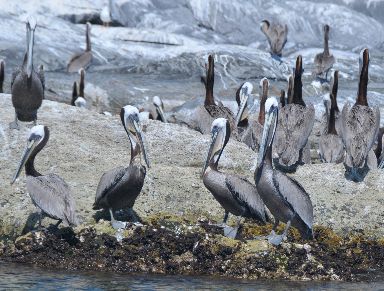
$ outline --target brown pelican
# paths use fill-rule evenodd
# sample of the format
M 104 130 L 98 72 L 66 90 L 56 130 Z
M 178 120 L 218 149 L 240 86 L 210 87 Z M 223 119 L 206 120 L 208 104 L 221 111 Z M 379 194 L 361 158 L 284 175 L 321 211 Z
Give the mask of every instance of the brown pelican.
M 80 52 L 73 55 L 69 61 L 67 67 L 67 71 L 71 73 L 76 72 L 77 72 L 82 68 L 86 69 L 90 64 L 92 60 L 92 55 L 91 46 L 90 35 L 91 25 L 88 21 L 86 24 L 86 47 L 85 51 Z
M 263 129 L 265 115 L 264 110 L 265 103 L 268 97 L 269 82 L 267 78 L 263 78 L 260 82 L 260 87 L 262 88 L 262 92 L 260 95 L 260 105 L 258 119 L 254 119 L 250 120 L 249 125 L 241 137 L 241 141 L 249 146 L 252 150 L 257 151 L 259 148 L 260 143 Z
M 282 88 L 281 90 L 280 97 L 280 105 L 282 109 L 285 105 L 286 103 L 286 101 L 285 92 Z
M 163 122 L 167 122 L 166 115 L 165 117 L 164 110 L 164 106 L 163 102 L 161 98 L 157 96 L 154 96 L 153 99 L 153 103 L 156 109 L 157 115 L 157 120 L 161 120 Z
M 258 192 L 275 219 L 275 223 L 272 231 L 268 238 L 270 243 L 277 245 L 286 237 L 288 230 L 291 225 L 298 229 L 301 235 L 305 239 L 309 239 L 313 238 L 312 225 L 313 227 L 313 207 L 309 196 L 303 187 L 295 180 L 287 176 L 272 166 L 272 145 L 276 130 L 279 109 L 277 100 L 273 97 L 267 99 L 265 106 L 265 112 L 266 114 L 264 128 L 255 173 L 255 181 Z M 282 235 L 276 235 L 275 231 L 280 221 L 285 222 L 286 226 Z
M 248 123 L 248 118 L 249 114 L 247 106 L 248 102 L 249 96 L 252 92 L 253 88 L 252 84 L 248 82 L 244 82 L 238 89 L 236 93 L 236 101 L 238 105 L 238 111 L 236 115 L 235 123 L 238 127 L 238 129 L 242 129 L 243 130 L 247 128 L 249 124 Z
M 108 27 L 112 21 L 111 17 L 111 13 L 110 9 L 111 5 L 111 0 L 108 0 L 108 2 L 102 9 L 100 13 L 100 18 L 103 23 L 103 27 L 104 26 Z
M 36 72 L 33 67 L 33 58 L 34 36 L 36 25 L 35 19 L 29 18 L 26 25 L 27 31 L 27 51 L 25 54 L 22 66 L 13 72 L 12 77 L 11 84 L 12 102 L 15 109 L 15 118 L 14 122 L 10 123 L 10 128 L 15 129 L 19 129 L 18 120 L 28 122 L 33 121 L 36 125 L 37 115 L 37 111 L 40 107 L 44 98 L 44 78 L 43 71 Z
M 346 157 L 344 165 L 346 166 L 347 174 L 351 175 L 352 180 L 357 181 L 362 181 L 369 168 L 372 169 L 377 167 L 377 161 L 372 149 L 374 143 L 377 137 L 380 121 L 380 112 L 378 107 L 372 108 L 368 106 L 367 97 L 368 72 L 369 62 L 369 50 L 366 48 L 361 51 L 360 58 L 361 65 L 360 72 L 360 77 L 356 103 L 350 108 L 348 103 L 344 105 L 342 112 L 342 137 L 346 150 Z
M 143 154 L 146 165 L 149 167 L 149 163 L 143 138 L 139 118 L 139 113 L 138 108 L 128 105 L 121 109 L 120 115 L 123 126 L 128 135 L 131 145 L 131 159 L 128 167 L 121 166 L 108 171 L 102 175 L 97 188 L 95 200 L 93 207 L 94 210 L 103 209 L 109 209 L 112 226 L 116 229 L 124 228 L 127 223 L 114 220 L 113 211 L 125 208 L 129 208 L 132 213 L 132 208 L 143 186 L 146 173 L 146 167 L 142 165 L 141 158 L 141 153 Z
M 74 82 L 73 86 L 73 90 L 72 97 L 71 105 L 79 107 L 85 108 L 87 103 L 84 97 L 84 90 L 85 84 L 84 86 L 85 71 L 82 67 L 79 71 L 80 76 L 79 89 L 79 93 L 77 93 L 77 82 Z
M 288 81 L 287 98 L 287 104 L 292 104 L 293 102 L 293 75 L 289 75 L 288 77 Z
M 314 60 L 315 68 L 314 72 L 317 77 L 321 80 L 323 81 L 327 81 L 327 76 L 329 71 L 333 66 L 334 62 L 335 64 L 335 59 L 333 55 L 329 52 L 328 42 L 329 36 L 329 31 L 330 27 L 326 24 L 323 28 L 324 32 L 324 50 L 323 52 L 316 55 Z M 320 78 L 320 76 L 324 74 L 325 72 L 325 79 Z
M 59 176 L 55 174 L 41 175 L 35 168 L 34 163 L 36 155 L 42 150 L 48 141 L 49 137 L 49 131 L 47 127 L 42 125 L 38 125 L 31 128 L 27 143 L 27 146 L 23 154 L 19 165 L 12 181 L 12 185 L 18 177 L 24 165 L 25 165 L 26 181 L 26 187 L 34 205 L 38 207 L 41 210 L 39 224 L 41 227 L 41 222 L 42 216 L 47 216 L 58 221 L 57 225 L 63 222 L 67 225 L 77 225 L 77 220 L 75 212 L 75 204 L 72 198 L 70 189 L 67 183 Z
M 203 182 L 206 187 L 225 210 L 225 214 L 223 223 L 225 227 L 223 232 L 230 237 L 235 238 L 240 221 L 240 218 L 235 229 L 226 227 L 226 221 L 228 217 L 228 213 L 243 217 L 253 218 L 264 225 L 266 221 L 265 206 L 260 197 L 255 186 L 245 179 L 239 176 L 225 173 L 218 171 L 218 163 L 224 149 L 229 139 L 230 133 L 230 126 L 228 121 L 224 117 L 213 120 L 211 132 L 211 142 L 206 160 L 202 173 Z
M 384 167 L 384 151 L 383 147 L 384 143 L 384 127 L 381 127 L 379 130 L 377 137 L 377 146 L 375 152 L 376 157 L 379 165 L 378 168 L 383 169 Z
M 338 110 L 336 100 L 338 88 L 338 71 L 335 71 L 332 83 L 332 90 L 330 95 L 331 103 L 330 109 L 329 113 L 328 126 L 327 132 L 320 137 L 319 146 L 319 152 L 321 161 L 329 163 L 339 163 L 343 161 L 344 155 L 344 147 L 343 142 L 338 133 L 336 129 L 336 114 Z
M 0 93 L 4 93 L 3 86 L 5 73 L 4 70 L 4 60 L 0 60 Z
M 143 107 L 139 109 L 140 115 L 140 120 L 149 120 L 147 119 L 158 120 L 164 122 L 168 122 L 164 112 L 164 106 L 163 102 L 161 98 L 157 96 L 154 96 L 153 99 L 152 104 L 147 104 L 143 106 Z
M 313 105 L 306 106 L 302 98 L 302 83 L 301 79 L 302 71 L 302 56 L 297 56 L 296 65 L 294 76 L 293 89 L 293 95 L 292 102 L 281 108 L 281 111 L 278 122 L 276 137 L 274 144 L 274 153 L 276 153 L 279 158 L 274 159 L 275 165 L 286 171 L 295 171 L 298 165 L 304 163 L 310 163 L 310 150 L 307 144 L 308 138 L 312 130 L 315 118 L 315 110 Z
M 272 58 L 276 59 L 281 62 L 282 52 L 282 51 L 287 41 L 288 28 L 287 25 L 284 25 L 277 23 L 270 24 L 270 22 L 266 20 L 263 20 L 260 24 L 261 31 L 265 34 L 269 43 L 270 47 L 270 51 Z

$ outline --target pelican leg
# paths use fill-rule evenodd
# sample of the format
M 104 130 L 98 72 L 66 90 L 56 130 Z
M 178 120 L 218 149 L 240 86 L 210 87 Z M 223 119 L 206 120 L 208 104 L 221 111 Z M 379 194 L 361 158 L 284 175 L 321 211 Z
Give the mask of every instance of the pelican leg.
M 115 220 L 114 215 L 113 217 L 113 212 L 111 208 L 109 208 L 109 210 L 111 218 L 111 224 L 114 229 L 118 230 L 126 227 L 126 222 L 119 221 Z
M 283 233 L 281 235 L 277 235 L 273 229 L 270 234 L 269 236 L 268 234 L 268 242 L 274 245 L 278 245 L 286 238 L 289 228 L 291 225 L 291 221 L 290 219 L 287 223 Z
M 240 216 L 237 220 L 236 226 L 235 227 L 225 226 L 224 229 L 224 236 L 234 239 L 236 238 L 237 234 L 241 221 L 242 217 Z
M 15 113 L 15 120 L 13 122 L 9 123 L 9 127 L 10 129 L 14 129 L 18 130 L 20 129 L 19 126 L 17 116 Z
M 138 217 L 135 213 L 132 208 L 129 208 L 128 210 L 129 214 L 133 219 L 133 224 L 136 226 L 143 226 L 142 222 L 141 224 Z
M 227 225 L 227 221 L 229 216 L 229 212 L 227 211 L 225 211 L 222 223 L 209 224 L 215 226 L 222 228 L 228 227 Z

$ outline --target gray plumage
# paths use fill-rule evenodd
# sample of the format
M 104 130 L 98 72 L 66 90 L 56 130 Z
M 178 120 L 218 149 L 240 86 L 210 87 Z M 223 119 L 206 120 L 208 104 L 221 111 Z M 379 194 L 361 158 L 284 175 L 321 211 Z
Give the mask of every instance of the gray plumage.
M 288 29 L 287 24 L 283 25 L 279 23 L 274 23 L 270 24 L 270 22 L 266 20 L 263 20 L 260 27 L 262 32 L 264 33 L 267 38 L 268 42 L 269 42 L 271 54 L 274 55 L 281 57 L 282 55 L 282 51 L 287 41 Z
M 325 79 L 326 81 L 329 70 L 334 66 L 332 65 L 336 62 L 335 61 L 334 55 L 330 54 L 328 43 L 329 35 L 329 29 L 330 29 L 328 25 L 324 25 L 323 32 L 324 30 L 324 48 L 323 52 L 316 55 L 314 61 L 315 67 L 314 72 L 316 76 L 320 76 L 324 74 L 325 73 L 326 74 Z
M 86 47 L 85 51 L 80 52 L 73 55 L 69 61 L 67 67 L 67 71 L 71 73 L 76 72 L 77 72 L 82 68 L 87 69 L 91 63 L 92 59 L 92 54 L 90 36 L 91 25 L 88 21 L 86 24 Z

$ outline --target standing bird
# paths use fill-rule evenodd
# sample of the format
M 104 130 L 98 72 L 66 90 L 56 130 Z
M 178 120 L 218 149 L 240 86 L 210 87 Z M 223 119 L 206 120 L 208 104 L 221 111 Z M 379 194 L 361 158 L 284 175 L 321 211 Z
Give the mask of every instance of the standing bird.
M 282 88 L 280 94 L 280 107 L 282 108 L 284 107 L 286 103 L 286 99 L 285 92 Z
M 79 89 L 79 93 L 77 93 L 77 82 L 74 82 L 73 86 L 72 97 L 71 105 L 79 107 L 85 108 L 87 103 L 84 97 L 84 93 L 85 81 L 84 83 L 85 75 L 85 71 L 82 67 L 79 71 L 80 76 Z
M 260 149 L 258 156 L 257 165 L 254 176 L 257 190 L 265 204 L 275 218 L 275 223 L 272 231 L 268 238 L 270 243 L 277 245 L 287 236 L 288 230 L 291 225 L 298 229 L 301 235 L 305 239 L 313 239 L 313 207 L 309 196 L 303 187 L 295 180 L 287 176 L 282 172 L 272 167 L 272 145 L 276 130 L 279 110 L 277 101 L 273 96 L 266 101 L 265 108 L 265 112 L 266 116 Z M 280 221 L 286 223 L 285 230 L 281 236 L 274 233 Z
M 346 158 L 344 163 L 347 173 L 353 181 L 362 181 L 369 169 L 377 168 L 377 160 L 372 150 L 372 148 L 377 137 L 380 123 L 380 112 L 378 107 L 372 108 L 368 106 L 367 97 L 368 72 L 369 64 L 369 52 L 367 48 L 361 50 L 360 59 L 361 66 L 360 71 L 360 78 L 356 102 L 351 109 L 348 103 L 344 105 L 342 112 L 342 125 L 343 129 L 341 133 L 346 150 Z
M 103 23 L 103 26 L 109 27 L 110 23 L 112 22 L 111 15 L 111 0 L 108 0 L 108 3 L 104 6 L 103 7 L 100 13 L 100 18 Z
M 82 68 L 87 69 L 90 64 L 91 64 L 92 58 L 91 44 L 90 37 L 91 25 L 88 21 L 86 24 L 86 47 L 85 51 L 80 52 L 73 55 L 69 61 L 67 67 L 67 71 L 71 73 L 76 72 L 80 72 L 78 71 Z
M 237 125 L 239 133 L 240 135 L 249 125 L 249 121 L 248 119 L 249 115 L 249 111 L 247 106 L 249 97 L 252 92 L 253 89 L 253 85 L 249 82 L 244 82 L 238 89 L 236 93 L 236 100 L 238 107 L 238 109 L 235 120 L 235 124 Z
M 334 57 L 329 51 L 328 41 L 329 39 L 329 31 L 330 27 L 326 24 L 323 28 L 324 34 L 324 50 L 323 52 L 316 55 L 314 60 L 315 68 L 314 72 L 317 77 L 318 78 L 323 82 L 327 82 L 327 76 L 329 71 L 333 66 L 335 62 L 335 58 Z M 325 72 L 325 77 L 324 79 L 320 77 L 320 76 L 324 74 Z
M 142 165 L 141 158 L 141 152 L 149 169 L 149 163 L 143 138 L 139 118 L 139 113 L 138 108 L 128 105 L 121 109 L 120 115 L 123 126 L 128 135 L 131 145 L 131 159 L 128 167 L 121 166 L 108 171 L 102 175 L 97 188 L 95 200 L 93 207 L 94 210 L 103 209 L 109 209 L 112 226 L 116 229 L 120 229 L 125 227 L 126 223 L 114 220 L 113 211 L 125 208 L 129 208 L 131 212 L 136 199 L 140 193 L 143 186 L 146 173 L 146 167 Z
M 243 217 L 252 218 L 265 225 L 266 220 L 265 206 L 259 195 L 255 186 L 245 179 L 239 176 L 225 173 L 218 171 L 218 162 L 226 145 L 229 140 L 230 132 L 230 126 L 228 121 L 224 117 L 213 120 L 211 132 L 211 142 L 205 164 L 203 168 L 202 175 L 204 185 L 209 190 L 224 209 L 225 213 L 223 222 L 224 226 L 224 234 L 235 239 L 240 222 L 240 218 L 237 225 L 234 229 L 227 227 L 226 223 L 229 213 Z
M 279 158 L 274 159 L 275 165 L 285 171 L 295 171 L 298 165 L 305 163 L 310 163 L 310 149 L 308 144 L 308 138 L 314 125 L 315 117 L 315 110 L 312 104 L 307 106 L 303 100 L 302 95 L 302 82 L 301 78 L 302 74 L 302 56 L 297 56 L 296 65 L 294 76 L 292 102 L 284 106 L 281 110 L 278 122 L 276 137 L 274 144 L 274 153 L 276 153 Z
M 0 60 L 0 93 L 4 93 L 3 86 L 4 81 L 5 77 L 5 73 L 4 66 L 5 68 L 4 60 Z
M 262 92 L 260 95 L 260 101 L 259 114 L 257 119 L 252 119 L 249 124 L 248 128 L 244 132 L 241 138 L 241 141 L 250 147 L 254 151 L 258 151 L 262 135 L 265 117 L 265 113 L 264 111 L 266 99 L 268 98 L 269 82 L 267 78 L 263 78 L 260 82 L 260 87 L 262 88 Z
M 163 102 L 161 98 L 157 96 L 154 96 L 153 99 L 153 105 L 154 105 L 156 109 L 157 117 L 156 119 L 166 123 L 167 121 L 164 111 L 164 106 Z
M 34 163 L 36 155 L 42 150 L 47 143 L 49 138 L 49 131 L 47 127 L 42 125 L 38 125 L 31 128 L 27 143 L 27 146 L 23 154 L 15 175 L 12 181 L 12 185 L 18 177 L 24 165 L 25 165 L 26 181 L 26 187 L 34 205 L 40 209 L 40 213 L 39 226 L 41 226 L 41 220 L 43 216 L 47 216 L 58 221 L 57 226 L 62 222 L 70 226 L 75 226 L 78 224 L 75 211 L 75 204 L 72 198 L 70 189 L 67 183 L 59 176 L 55 174 L 41 175 L 35 168 Z
M 27 50 L 25 54 L 23 63 L 21 67 L 14 71 L 12 75 L 11 86 L 12 102 L 15 109 L 15 118 L 14 122 L 10 123 L 10 129 L 19 129 L 18 120 L 26 122 L 34 121 L 35 126 L 37 119 L 37 111 L 40 107 L 44 98 L 44 73 L 40 69 L 38 74 L 33 67 L 33 58 L 34 36 L 36 25 L 35 19 L 29 18 L 26 24 L 27 32 Z
M 263 20 L 260 24 L 261 31 L 265 34 L 269 43 L 270 47 L 270 51 L 272 58 L 273 58 L 281 62 L 282 52 L 283 49 L 287 41 L 288 28 L 286 24 L 284 25 L 277 23 L 269 24 L 271 23 L 267 20 Z
M 343 161 L 344 155 L 344 147 L 343 142 L 338 133 L 336 129 L 336 114 L 338 110 L 336 100 L 338 88 L 338 71 L 334 71 L 332 90 L 330 94 L 331 104 L 329 112 L 328 127 L 327 132 L 320 137 L 319 146 L 319 152 L 320 158 L 322 162 L 331 163 L 339 163 Z

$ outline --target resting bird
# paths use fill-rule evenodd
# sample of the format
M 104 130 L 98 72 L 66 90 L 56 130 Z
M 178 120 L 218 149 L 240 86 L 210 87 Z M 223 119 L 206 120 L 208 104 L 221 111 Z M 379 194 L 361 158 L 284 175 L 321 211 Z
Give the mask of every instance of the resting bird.
M 41 175 L 35 168 L 34 162 L 36 156 L 44 147 L 47 143 L 49 138 L 49 131 L 47 127 L 42 125 L 38 125 L 31 128 L 27 143 L 27 146 L 23 154 L 19 165 L 12 181 L 12 185 L 20 174 L 23 166 L 25 165 L 26 181 L 26 187 L 34 205 L 40 209 L 40 214 L 39 225 L 41 228 L 41 220 L 43 216 L 47 216 L 58 221 L 57 226 L 63 221 L 65 225 L 74 226 L 78 224 L 75 211 L 75 204 L 72 198 L 70 189 L 67 183 L 59 176 L 55 174 Z
M 265 106 L 265 114 L 266 114 L 261 144 L 257 161 L 257 166 L 254 176 L 257 190 L 265 204 L 275 218 L 275 223 L 272 231 L 268 238 L 270 243 L 277 245 L 287 236 L 288 230 L 291 225 L 296 228 L 304 239 L 313 239 L 313 207 L 309 196 L 303 187 L 295 180 L 287 176 L 282 172 L 272 167 L 272 145 L 276 130 L 279 110 L 278 102 L 273 96 L 267 99 Z M 276 235 L 275 231 L 280 221 L 285 222 L 286 226 L 282 235 Z
M 350 108 L 348 103 L 344 105 L 342 112 L 342 127 L 343 129 L 341 133 L 346 151 L 345 167 L 347 172 L 346 174 L 354 181 L 358 182 L 363 180 L 369 169 L 377 168 L 377 160 L 372 148 L 377 137 L 380 123 L 380 112 L 378 107 L 372 108 L 368 106 L 367 97 L 368 72 L 369 62 L 369 50 L 366 48 L 361 51 L 360 58 L 360 78 L 357 96 L 355 104 Z
M 230 130 L 229 122 L 224 117 L 213 120 L 211 132 L 211 142 L 205 164 L 202 172 L 203 182 L 206 187 L 225 210 L 224 221 L 224 234 L 235 239 L 241 218 L 238 221 L 237 226 L 233 229 L 225 225 L 228 217 L 228 213 L 243 217 L 253 218 L 263 225 L 266 221 L 265 206 L 257 192 L 256 187 L 244 178 L 237 175 L 229 174 L 218 171 L 218 162 L 226 145 L 229 140 Z
M 331 163 L 339 163 L 343 161 L 344 157 L 344 147 L 343 142 L 338 133 L 336 129 L 336 114 L 338 110 L 336 101 L 338 86 L 338 71 L 335 70 L 332 85 L 332 90 L 330 95 L 331 103 L 330 109 L 329 113 L 328 126 L 327 132 L 320 137 L 319 146 L 319 152 L 320 158 L 322 162 Z
M 271 24 L 268 20 L 263 20 L 260 24 L 261 31 L 265 34 L 269 43 L 270 47 L 270 51 L 272 58 L 276 59 L 281 62 L 282 52 L 282 51 L 287 41 L 288 28 L 287 25 L 283 25 L 279 23 L 275 23 Z
M 146 173 L 146 167 L 142 165 L 141 156 L 142 152 L 144 160 L 149 169 L 149 163 L 146 148 L 143 141 L 138 108 L 128 105 L 121 109 L 120 117 L 131 144 L 131 159 L 129 165 L 126 167 L 121 166 L 108 171 L 102 175 L 97 188 L 95 200 L 93 207 L 94 210 L 103 209 L 109 209 L 111 217 L 112 228 L 119 229 L 126 227 L 126 223 L 114 219 L 113 211 L 128 208 L 133 215 L 132 209 L 136 199 L 140 193 L 143 186 Z
M 327 78 L 329 70 L 332 68 L 334 63 L 335 63 L 335 59 L 333 55 L 329 52 L 328 42 L 329 36 L 329 25 L 325 24 L 323 29 L 324 31 L 324 50 L 323 52 L 316 55 L 314 60 L 315 68 L 314 72 L 317 77 L 318 78 L 322 81 L 327 82 Z M 321 78 L 321 77 L 325 72 L 325 79 Z

